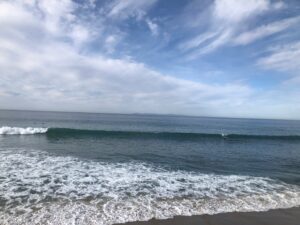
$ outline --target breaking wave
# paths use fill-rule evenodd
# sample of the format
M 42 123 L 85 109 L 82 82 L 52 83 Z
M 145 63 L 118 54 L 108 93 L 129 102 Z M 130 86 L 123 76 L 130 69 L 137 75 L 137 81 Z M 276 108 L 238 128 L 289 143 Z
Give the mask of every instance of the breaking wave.
M 170 170 L 150 164 L 136 162 L 118 163 L 101 162 L 89 160 L 82 160 L 77 158 L 56 156 L 41 151 L 14 149 L 0 151 L 0 223 L 4 225 L 13 224 L 51 224 L 55 225 L 72 224 L 88 224 L 93 225 L 100 224 L 107 225 L 132 221 L 142 221 L 154 218 L 161 219 L 168 218 L 178 215 L 189 215 L 212 214 L 237 211 L 263 211 L 278 208 L 288 208 L 300 205 L 300 187 L 268 178 L 247 176 L 206 174 L 181 170 Z
M 18 127 L 14 127 L 2 126 L 4 127 L 0 127 L 0 135 L 20 135 L 33 134 L 37 134 L 46 133 L 48 129 L 46 128 L 38 128 L 30 127 L 24 128 Z

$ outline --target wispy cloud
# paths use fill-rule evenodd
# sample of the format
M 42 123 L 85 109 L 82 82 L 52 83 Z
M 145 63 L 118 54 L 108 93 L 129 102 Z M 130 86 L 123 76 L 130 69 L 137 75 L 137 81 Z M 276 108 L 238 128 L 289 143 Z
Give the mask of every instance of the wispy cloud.
M 153 21 L 149 19 L 146 19 L 146 22 L 153 36 L 157 36 L 159 33 L 159 26 Z
M 134 17 L 138 19 L 141 19 L 145 15 L 147 10 L 157 2 L 157 0 L 138 0 L 140 1 L 132 0 L 113 0 L 108 6 L 108 10 L 109 10 L 107 15 L 110 17 L 120 19 L 126 19 L 129 17 Z
M 270 54 L 260 59 L 259 58 L 258 65 L 259 65 L 267 69 L 272 69 L 281 71 L 294 72 L 298 72 L 299 74 L 300 66 L 300 41 L 297 41 L 297 42 L 275 46 L 274 47 L 270 49 Z
M 120 35 L 109 35 L 105 38 L 104 43 L 104 47 L 107 53 L 110 53 L 108 54 L 114 53 L 116 47 L 121 38 Z
M 257 61 L 257 65 L 267 70 L 283 72 L 282 76 L 286 77 L 282 83 L 282 86 L 286 88 L 286 93 L 282 93 L 282 95 L 287 95 L 285 94 L 292 91 L 290 90 L 295 90 L 294 94 L 289 97 L 293 98 L 298 99 L 296 103 L 300 105 L 300 95 L 299 91 L 300 79 L 300 60 L 299 62 L 300 54 L 300 41 L 292 42 L 292 43 L 275 46 L 269 49 L 267 56 L 261 58 Z
M 251 43 L 262 38 L 281 32 L 291 27 L 300 23 L 300 18 L 298 15 L 297 17 L 289 18 L 278 21 L 265 25 L 259 27 L 249 31 L 243 33 L 237 36 L 233 42 L 237 45 L 246 45 Z
M 202 46 L 199 46 L 201 47 L 197 49 L 193 49 L 193 51 L 189 54 L 188 58 L 190 59 L 194 59 L 201 55 L 207 54 L 212 52 L 230 42 L 233 32 L 233 30 L 229 29 L 226 29 L 219 31 L 217 36 L 214 36 L 206 45 Z
M 210 14 L 208 20 L 211 23 L 207 31 L 203 31 L 197 36 L 179 45 L 179 48 L 185 51 L 189 50 L 188 59 L 194 59 L 201 55 L 210 53 L 224 46 L 232 44 L 232 43 L 241 30 L 243 28 L 254 18 L 269 11 L 276 10 L 283 8 L 285 4 L 277 2 L 272 4 L 269 0 L 253 0 L 245 1 L 223 0 L 215 0 L 210 10 Z M 247 42 L 243 40 L 248 38 L 249 34 L 244 34 L 244 37 L 239 37 L 236 43 Z M 288 26 L 285 24 L 274 24 L 271 28 L 275 29 L 274 26 Z M 285 23 L 292 23 L 292 21 L 285 21 Z M 257 34 L 257 39 L 259 35 L 262 36 L 261 34 Z M 253 41 L 256 37 L 252 37 Z
M 199 35 L 184 43 L 181 43 L 179 46 L 180 49 L 182 50 L 186 50 L 193 49 L 200 46 L 206 42 L 216 38 L 219 34 L 221 32 L 216 31 L 214 32 L 209 32 L 202 34 Z

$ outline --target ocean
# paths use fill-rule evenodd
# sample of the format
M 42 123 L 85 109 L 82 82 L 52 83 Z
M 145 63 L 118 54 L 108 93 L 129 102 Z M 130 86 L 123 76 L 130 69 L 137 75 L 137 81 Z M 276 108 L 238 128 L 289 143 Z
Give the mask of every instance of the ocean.
M 171 218 L 177 215 L 195 215 L 234 212 L 265 211 L 271 209 L 296 207 L 300 205 L 300 121 L 278 120 L 217 118 L 164 115 L 71 113 L 52 112 L 10 111 L 1 110 L 0 115 L 0 224 L 51 224 L 56 225 L 81 224 L 112 224 L 133 221 L 142 221 L 154 218 L 160 219 Z

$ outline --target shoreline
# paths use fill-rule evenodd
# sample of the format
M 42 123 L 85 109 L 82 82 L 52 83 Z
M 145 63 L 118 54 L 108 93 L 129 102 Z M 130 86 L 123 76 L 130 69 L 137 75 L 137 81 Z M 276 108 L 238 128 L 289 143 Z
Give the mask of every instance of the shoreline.
M 300 223 L 300 207 L 294 207 L 296 208 L 280 209 L 275 209 L 267 211 L 261 212 L 239 212 L 223 213 L 212 215 L 206 215 L 184 216 L 175 216 L 174 218 L 161 220 L 156 219 L 152 219 L 148 221 L 144 221 L 128 222 L 122 225 L 299 225 Z M 114 224 L 116 225 L 120 225 L 122 224 Z

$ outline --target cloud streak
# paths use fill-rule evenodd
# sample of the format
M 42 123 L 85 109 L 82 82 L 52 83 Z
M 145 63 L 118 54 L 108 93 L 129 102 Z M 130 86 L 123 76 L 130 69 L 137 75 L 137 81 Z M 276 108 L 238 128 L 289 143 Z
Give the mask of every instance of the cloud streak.
M 279 21 L 274 22 L 266 25 L 261 26 L 253 30 L 245 32 L 236 37 L 234 41 L 233 40 L 234 44 L 239 45 L 246 45 L 258 40 L 283 31 L 295 25 L 299 24 L 300 20 L 299 16 L 291 18 L 290 18 Z
M 141 0 L 137 1 L 133 0 L 125 0 L 127 1 L 119 0 L 113 0 L 108 6 L 108 11 L 107 16 L 113 18 L 123 20 L 123 19 L 127 19 L 129 17 L 134 17 L 138 19 L 141 19 L 145 15 L 147 10 L 157 2 L 157 0 Z
M 190 51 L 187 58 L 191 60 L 203 55 L 211 53 L 222 47 L 234 44 L 248 44 L 255 40 L 272 34 L 288 28 L 288 27 L 297 22 L 298 19 L 292 19 L 273 24 L 263 27 L 257 29 L 255 34 L 246 33 L 239 35 L 241 31 L 252 19 L 265 13 L 283 8 L 284 4 L 279 2 L 273 3 L 268 0 L 253 0 L 245 1 L 223 0 L 215 0 L 210 9 L 210 15 L 208 20 L 211 24 L 208 31 L 203 31 L 197 36 L 179 45 L 179 48 L 185 51 Z
M 281 71 L 294 72 L 294 73 L 299 71 L 300 69 L 300 60 L 299 62 L 300 54 L 300 41 L 296 42 L 295 42 L 287 44 L 276 46 L 270 49 L 271 54 L 258 60 L 258 65 L 259 65 L 267 69 L 272 69 Z

